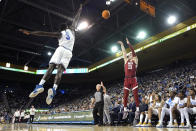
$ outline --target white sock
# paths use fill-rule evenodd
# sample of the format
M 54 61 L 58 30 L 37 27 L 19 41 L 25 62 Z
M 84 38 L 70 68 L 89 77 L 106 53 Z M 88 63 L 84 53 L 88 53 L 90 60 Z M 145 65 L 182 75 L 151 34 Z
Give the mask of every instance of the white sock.
M 40 85 L 44 85 L 45 82 L 47 82 L 43 79 L 42 78 L 39 84 Z
M 55 90 L 57 89 L 58 85 L 56 84 L 54 84 L 53 87 Z
M 149 119 L 148 123 L 151 123 L 151 119 Z
M 139 111 L 139 107 L 136 107 L 136 111 Z
M 146 124 L 148 120 L 148 114 L 146 114 L 145 121 Z
M 142 113 L 140 116 L 140 122 L 141 124 L 144 116 Z
M 177 120 L 175 118 L 174 123 L 177 123 Z

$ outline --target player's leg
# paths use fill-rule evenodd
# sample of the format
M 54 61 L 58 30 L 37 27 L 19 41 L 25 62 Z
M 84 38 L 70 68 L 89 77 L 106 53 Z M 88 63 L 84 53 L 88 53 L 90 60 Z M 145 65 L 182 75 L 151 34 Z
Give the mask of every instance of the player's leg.
M 184 115 L 187 123 L 185 127 L 191 127 L 189 116 L 189 112 L 191 114 L 193 114 L 193 112 L 192 108 L 189 108 L 185 107 L 184 110 Z
M 50 88 L 48 91 L 48 95 L 46 99 L 46 103 L 49 104 L 52 102 L 53 98 L 54 97 L 56 93 L 56 89 L 57 89 L 60 83 L 61 78 L 64 71 L 68 66 L 72 56 L 72 53 L 64 48 L 63 47 L 59 47 L 59 52 L 58 57 L 59 55 L 58 59 L 57 63 L 58 63 L 57 73 L 55 77 L 53 88 Z
M 61 59 L 61 49 L 62 48 L 58 47 L 55 52 L 51 58 L 49 64 L 50 62 L 49 67 L 47 71 L 44 75 L 39 84 L 37 85 L 36 86 L 36 87 L 33 92 L 28 96 L 31 97 L 31 98 L 36 96 L 40 93 L 44 91 L 44 90 L 43 86 L 45 82 L 49 79 L 57 63 L 58 65 Z
M 47 71 L 44 75 L 39 84 L 37 85 L 36 86 L 36 87 L 33 92 L 30 93 L 29 97 L 31 98 L 35 97 L 39 94 L 43 92 L 44 90 L 43 86 L 45 82 L 49 79 L 55 67 L 55 64 L 49 64 L 49 67 Z
M 138 127 L 142 126 L 142 122 L 145 114 L 145 112 L 141 112 L 140 114 L 139 121 L 139 123 L 135 126 Z
M 145 111 L 145 118 L 144 122 L 142 126 L 146 127 L 147 126 L 148 118 L 148 111 Z
M 131 87 L 129 83 L 127 77 L 124 82 L 124 88 L 123 101 L 124 108 L 123 117 L 122 119 L 126 119 L 128 115 L 128 111 L 127 107 L 129 92 Z
M 147 126 L 151 127 L 152 125 L 151 123 L 152 113 L 153 115 L 156 110 L 157 109 L 153 109 L 151 106 L 148 110 L 148 125 Z
M 156 126 L 157 127 L 163 127 L 163 120 L 165 116 L 165 114 L 169 114 L 169 109 L 164 107 L 163 107 L 161 112 L 161 116 L 159 122 Z
M 139 111 L 139 101 L 138 90 L 138 86 L 137 79 L 135 78 L 131 80 L 131 84 L 132 82 L 131 86 L 134 97 L 136 106 L 136 111 Z
M 184 112 L 184 108 L 180 108 L 177 110 L 179 110 L 181 118 L 181 123 L 179 127 L 182 128 L 184 127 L 184 117 L 185 119 Z
M 168 125 L 166 126 L 168 127 L 172 127 L 173 125 L 173 113 L 172 108 L 167 108 L 166 115 L 167 113 L 170 117 L 170 120 Z
M 139 109 L 139 101 L 138 90 L 138 86 L 137 79 L 135 78 L 130 80 L 132 92 L 134 96 L 136 106 L 135 117 L 134 119 L 136 120 L 139 119 L 139 114 L 140 116 Z
M 63 73 L 65 69 L 63 65 L 62 64 L 58 65 L 57 72 L 57 73 L 55 77 L 53 88 L 50 88 L 48 91 L 48 95 L 46 99 L 46 102 L 48 105 L 51 104 L 52 101 L 54 96 L 56 95 L 56 90 L 58 86 L 60 83 L 61 78 Z
M 172 127 L 177 128 L 178 126 L 177 119 L 177 115 L 179 112 L 176 108 L 172 108 L 171 113 L 172 111 L 172 115 L 174 122 L 174 123 Z

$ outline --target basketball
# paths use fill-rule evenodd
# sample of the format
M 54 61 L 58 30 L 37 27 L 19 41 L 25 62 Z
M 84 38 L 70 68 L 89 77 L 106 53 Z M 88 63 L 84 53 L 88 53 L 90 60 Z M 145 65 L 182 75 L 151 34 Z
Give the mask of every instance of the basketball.
M 102 12 L 102 16 L 104 19 L 108 19 L 110 16 L 110 11 L 108 10 L 103 10 Z

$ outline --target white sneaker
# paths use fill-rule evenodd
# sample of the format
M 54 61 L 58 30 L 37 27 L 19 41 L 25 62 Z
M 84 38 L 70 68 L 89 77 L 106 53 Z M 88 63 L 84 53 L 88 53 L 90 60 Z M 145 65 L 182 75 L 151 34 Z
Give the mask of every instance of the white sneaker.
M 142 123 L 140 122 L 135 126 L 137 127 L 141 127 L 142 125 Z
M 191 124 L 189 124 L 191 123 L 187 124 L 183 127 L 186 128 L 192 128 Z M 193 128 L 196 128 L 196 126 L 193 126 Z
M 163 128 L 163 124 L 161 123 L 159 123 L 155 126 L 158 128 Z
M 46 99 L 46 103 L 49 105 L 50 105 L 53 99 L 56 94 L 56 90 L 54 88 L 50 88 L 48 91 L 48 95 Z
M 180 128 L 184 128 L 185 127 L 184 123 L 181 123 L 179 127 Z
M 170 122 L 167 126 L 167 128 L 173 128 L 173 124 L 171 123 Z
M 178 128 L 178 124 L 176 123 L 175 123 L 171 125 L 170 128 Z

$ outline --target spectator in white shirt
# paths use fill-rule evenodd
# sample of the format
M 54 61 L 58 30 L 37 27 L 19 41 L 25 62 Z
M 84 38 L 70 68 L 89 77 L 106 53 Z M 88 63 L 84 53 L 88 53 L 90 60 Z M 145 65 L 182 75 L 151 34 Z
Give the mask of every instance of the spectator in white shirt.
M 20 116 L 20 121 L 21 123 L 24 122 L 25 111 L 23 110 L 22 109 Z
M 34 119 L 35 112 L 36 110 L 32 104 L 32 106 L 30 110 L 30 123 L 32 123 Z
M 14 118 L 13 123 L 16 123 L 17 122 L 18 124 L 20 116 L 20 110 L 19 112 L 18 108 L 14 114 Z

